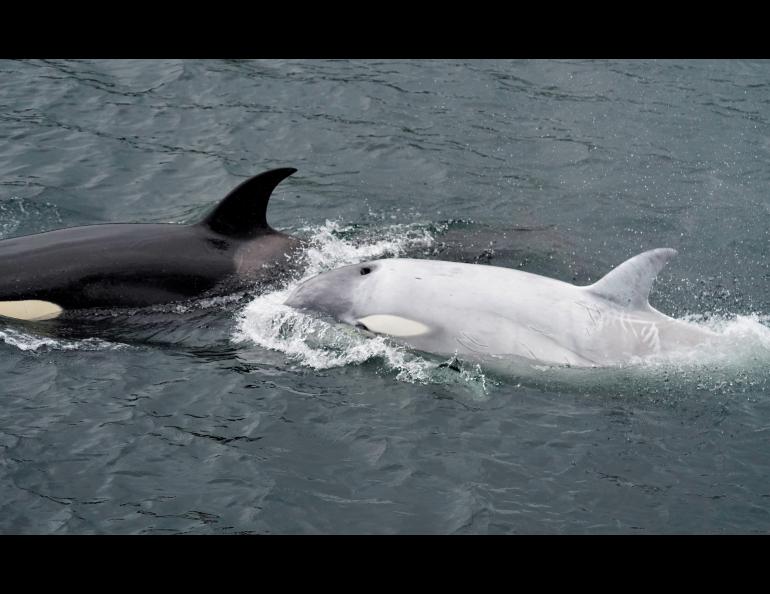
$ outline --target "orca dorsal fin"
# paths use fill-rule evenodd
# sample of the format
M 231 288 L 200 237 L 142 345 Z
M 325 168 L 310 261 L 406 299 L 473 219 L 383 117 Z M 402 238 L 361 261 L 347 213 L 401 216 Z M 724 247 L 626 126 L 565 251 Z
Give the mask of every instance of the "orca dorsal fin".
M 247 238 L 255 236 L 259 232 L 271 229 L 266 220 L 266 210 L 269 199 L 275 187 L 283 180 L 297 171 L 295 168 L 280 168 L 264 172 L 243 182 L 231 191 L 200 224 L 222 235 L 238 238 Z
M 677 254 L 676 250 L 669 248 L 659 248 L 644 252 L 627 260 L 612 270 L 597 282 L 585 288 L 589 292 L 630 309 L 644 309 L 649 306 L 648 299 L 652 285 L 660 270 Z

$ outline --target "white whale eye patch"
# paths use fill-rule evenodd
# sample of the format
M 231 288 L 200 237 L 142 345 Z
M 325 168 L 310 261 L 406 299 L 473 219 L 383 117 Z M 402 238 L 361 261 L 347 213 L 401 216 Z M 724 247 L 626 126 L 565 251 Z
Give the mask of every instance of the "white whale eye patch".
M 21 320 L 38 321 L 56 318 L 63 312 L 62 308 L 54 303 L 38 300 L 23 300 L 19 301 L 0 301 L 0 315 Z
M 410 337 L 425 334 L 431 329 L 427 326 L 419 322 L 398 316 L 386 314 L 376 314 L 357 319 L 357 323 L 361 325 L 365 329 L 375 333 L 385 334 L 396 337 Z

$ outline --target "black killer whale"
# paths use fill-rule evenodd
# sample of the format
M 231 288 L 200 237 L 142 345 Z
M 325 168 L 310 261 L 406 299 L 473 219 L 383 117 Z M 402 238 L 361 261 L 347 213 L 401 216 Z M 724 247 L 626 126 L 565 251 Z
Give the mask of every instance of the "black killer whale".
M 142 307 L 234 292 L 245 287 L 273 281 L 293 268 L 301 243 L 299 239 L 275 230 L 266 221 L 266 210 L 271 193 L 280 182 L 295 172 L 295 168 L 281 168 L 264 172 L 245 181 L 232 190 L 201 222 L 189 225 L 158 223 L 139 224 L 129 223 L 88 225 L 0 240 L 0 316 L 33 321 L 56 318 L 69 311 L 96 308 Z

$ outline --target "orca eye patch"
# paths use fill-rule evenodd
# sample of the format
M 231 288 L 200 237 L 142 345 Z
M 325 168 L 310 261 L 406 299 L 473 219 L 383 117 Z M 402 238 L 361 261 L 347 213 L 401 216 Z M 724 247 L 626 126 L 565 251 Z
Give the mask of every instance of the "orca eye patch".
M 364 267 L 360 269 L 360 274 L 362 275 L 366 275 L 370 273 L 371 273 L 371 268 L 367 267 Z

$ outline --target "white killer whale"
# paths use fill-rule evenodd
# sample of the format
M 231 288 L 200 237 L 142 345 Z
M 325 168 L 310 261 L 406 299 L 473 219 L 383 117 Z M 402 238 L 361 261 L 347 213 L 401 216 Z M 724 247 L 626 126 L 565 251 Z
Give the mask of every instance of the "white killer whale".
M 677 252 L 667 247 L 642 253 L 622 263 L 594 284 L 582 287 L 523 271 L 484 265 L 413 259 L 384 259 L 344 267 L 312 277 L 294 290 L 285 303 L 290 306 L 331 316 L 339 321 L 374 333 L 387 335 L 404 344 L 424 352 L 475 359 L 494 358 L 518 358 L 549 365 L 595 367 L 623 364 L 639 358 L 692 349 L 719 336 L 715 333 L 670 317 L 651 307 L 648 301 L 650 289 L 658 273 Z

